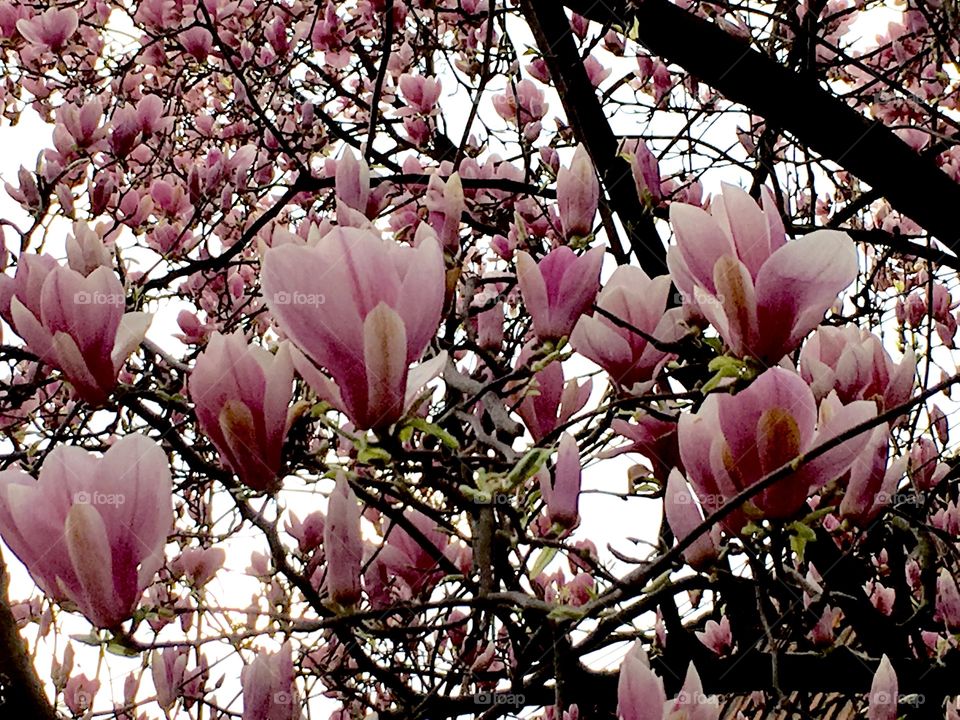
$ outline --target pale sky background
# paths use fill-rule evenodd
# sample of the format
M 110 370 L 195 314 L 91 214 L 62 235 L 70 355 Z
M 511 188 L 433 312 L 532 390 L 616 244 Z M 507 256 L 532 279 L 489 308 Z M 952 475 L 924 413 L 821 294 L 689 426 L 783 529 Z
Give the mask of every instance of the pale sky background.
M 581 503 L 581 524 L 573 537 L 593 539 L 606 558 L 613 559 L 604 549 L 608 542 L 627 555 L 642 556 L 645 548 L 632 546 L 625 538 L 632 537 L 653 542 L 660 518 L 660 502 L 633 499 L 627 503 L 596 491 L 625 491 L 627 470 L 638 458 L 622 457 L 586 468 Z M 17 126 L 0 123 L 0 180 L 16 184 L 16 173 L 21 164 L 32 169 L 40 152 L 50 145 L 52 129 L 28 109 Z M 226 566 L 209 586 L 224 605 L 242 610 L 261 586 L 246 574 L 251 551 L 264 548 L 258 532 L 247 531 L 228 546 Z M 76 671 L 94 675 L 100 665 L 100 677 L 104 684 L 97 699 L 96 710 L 108 710 L 110 697 L 120 700 L 125 674 L 141 665 L 141 659 L 124 659 L 110 655 L 102 663 L 97 649 L 74 643 L 77 651 Z M 178 331 L 175 320 L 182 305 L 173 302 L 158 311 L 147 336 L 176 358 L 185 348 L 172 335 Z M 451 97 L 449 89 L 458 87 L 452 80 L 445 82 L 442 102 L 452 137 L 459 139 L 469 104 L 466 94 L 460 87 Z M 867 44 L 900 14 L 891 6 L 859 21 L 849 37 L 862 36 Z M 26 598 L 34 589 L 32 581 L 9 551 L 3 550 L 13 576 L 11 595 L 14 600 Z M 225 673 L 228 681 L 215 695 L 221 703 L 227 703 L 238 691 L 236 658 L 224 665 L 211 669 L 212 680 Z M 310 510 L 324 505 L 317 497 L 292 490 L 283 492 L 282 504 L 295 505 L 301 519 Z M 39 647 L 37 667 L 42 677 L 48 678 L 51 652 L 62 658 L 63 642 L 49 644 L 49 636 Z M 602 88 L 636 66 L 633 59 L 613 61 L 610 55 L 600 50 L 596 55 L 615 69 Z M 63 240 L 70 227 L 65 220 L 51 232 L 47 251 L 59 257 L 64 257 Z M 0 189 L 0 216 L 21 224 L 25 213 Z M 736 124 L 744 122 L 744 116 L 720 120 L 714 130 L 722 143 L 730 143 L 735 136 Z M 519 55 L 533 42 L 525 26 L 514 21 L 508 30 Z M 590 659 L 596 667 L 614 668 L 619 664 L 624 648 L 613 648 Z M 63 615 L 63 626 L 69 633 L 86 634 L 91 629 L 83 617 Z M 325 718 L 338 705 L 323 697 L 311 701 L 311 718 Z M 680 127 L 683 119 L 678 116 L 664 119 L 653 131 L 662 136 Z M 548 91 L 550 109 L 543 125 L 551 127 L 550 119 L 563 111 L 559 98 Z M 736 172 L 725 178 L 714 172 L 707 180 L 704 194 L 717 190 L 721 179 L 737 182 Z M 637 134 L 627 118 L 620 118 L 612 125 L 618 134 Z M 568 364 L 568 372 L 587 372 L 595 368 L 588 361 L 580 360 Z M 148 671 L 142 680 L 140 698 L 150 694 L 151 683 Z M 10 328 L 3 328 L 5 342 L 18 342 Z M 209 644 L 205 651 L 213 664 L 216 644 Z M 37 626 L 30 624 L 25 633 L 33 641 Z M 147 714 L 152 718 L 162 717 L 156 705 Z M 613 262 L 609 256 L 604 278 L 612 272 Z M 461 116 L 449 113 L 449 108 L 464 108 Z M 648 628 L 653 620 L 648 616 L 640 619 Z M 505 125 L 494 118 L 489 123 L 495 127 Z M 14 240 L 8 231 L 7 243 L 15 248 Z M 264 646 L 273 649 L 277 646 L 264 641 Z M 666 237 L 666 228 L 661 225 L 661 235 Z M 557 569 L 557 561 L 547 570 Z M 169 639 L 176 637 L 167 629 Z M 492 119 L 492 111 L 484 115 Z

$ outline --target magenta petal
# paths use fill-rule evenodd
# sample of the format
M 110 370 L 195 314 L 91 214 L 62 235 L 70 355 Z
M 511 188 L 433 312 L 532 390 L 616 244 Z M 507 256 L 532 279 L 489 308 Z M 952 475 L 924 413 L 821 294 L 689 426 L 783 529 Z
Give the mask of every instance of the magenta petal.
M 735 256 L 735 249 L 730 239 L 711 215 L 698 207 L 681 203 L 671 203 L 670 208 L 670 219 L 676 235 L 677 245 L 692 276 L 699 284 L 713 293 L 715 289 L 713 281 L 713 268 L 719 258 L 726 255 Z
M 114 582 L 111 546 L 107 537 L 106 527 L 99 512 L 91 504 L 77 504 L 72 507 L 66 516 L 65 531 L 66 543 L 70 559 L 74 566 L 81 589 L 81 594 L 72 598 L 92 623 L 100 627 L 114 627 L 123 620 L 132 608 L 128 603 L 124 603 Z
M 857 259 L 855 247 L 847 234 L 829 230 L 819 230 L 787 244 L 775 252 L 759 272 L 756 283 L 756 297 L 765 359 L 777 360 L 792 349 L 820 323 L 826 310 L 834 303 L 838 294 L 852 282 L 857 272 Z
M 403 322 L 397 313 L 384 304 L 380 304 L 370 312 L 364 322 L 364 356 L 367 378 L 367 400 L 363 415 L 356 407 L 358 427 L 382 427 L 395 421 L 403 414 L 408 367 L 406 357 L 407 340 Z
M 751 277 L 755 279 L 761 267 L 770 255 L 770 227 L 766 216 L 754 200 L 742 188 L 724 183 L 722 195 L 714 198 L 712 208 L 714 216 L 722 226 L 726 224 L 729 228 L 731 237 L 736 249 L 736 255 L 748 270 Z
M 702 522 L 704 517 L 682 474 L 674 468 L 669 475 L 665 492 L 665 514 L 670 527 L 678 541 L 686 539 Z M 704 531 L 684 553 L 685 560 L 694 567 L 702 567 L 717 556 L 717 550 L 709 531 Z
M 872 430 L 865 430 L 806 464 L 800 471 L 814 488 L 819 487 L 843 475 L 865 450 L 872 436 Z M 825 422 L 821 422 L 821 427 L 810 447 L 815 448 L 829 440 L 876 416 L 876 404 L 871 401 L 855 401 L 839 409 Z
M 721 430 L 740 473 L 754 482 L 765 473 L 757 445 L 757 432 L 762 416 L 772 409 L 782 410 L 792 418 L 798 427 L 800 448 L 806 448 L 814 436 L 817 418 L 817 409 L 812 393 L 801 377 L 783 368 L 775 367 L 763 373 L 747 388 L 734 396 L 719 397 L 719 422 Z

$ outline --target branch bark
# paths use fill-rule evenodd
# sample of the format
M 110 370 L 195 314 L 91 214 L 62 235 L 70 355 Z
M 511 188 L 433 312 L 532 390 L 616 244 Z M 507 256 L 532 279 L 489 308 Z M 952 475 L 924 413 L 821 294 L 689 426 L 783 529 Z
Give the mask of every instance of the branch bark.
M 4 560 L 0 554 L 0 716 L 28 720 L 57 720 L 58 716 L 46 696 L 41 683 L 30 658 L 9 605 L 8 594 L 9 577 Z
M 552 0 L 520 0 L 521 9 L 532 31 L 555 84 L 569 122 L 578 141 L 586 147 L 603 181 L 612 207 L 621 220 L 628 236 L 630 246 L 640 265 L 650 277 L 666 274 L 666 249 L 655 227 L 653 217 L 644 206 L 637 193 L 629 163 L 618 155 L 618 141 L 611 128 L 581 59 L 562 5 Z
M 895 209 L 914 220 L 956 254 L 960 244 L 960 226 L 956 223 L 955 208 L 960 206 L 960 187 L 928 158 L 921 157 L 881 123 L 864 117 L 814 80 L 791 71 L 706 20 L 688 12 L 666 0 L 612 0 L 600 4 L 591 0 L 563 0 L 564 5 L 592 21 L 637 30 L 637 40 L 653 53 L 675 63 L 728 98 L 787 131 L 816 152 L 843 167 L 881 193 Z M 555 0 L 527 0 L 523 3 L 544 11 Z

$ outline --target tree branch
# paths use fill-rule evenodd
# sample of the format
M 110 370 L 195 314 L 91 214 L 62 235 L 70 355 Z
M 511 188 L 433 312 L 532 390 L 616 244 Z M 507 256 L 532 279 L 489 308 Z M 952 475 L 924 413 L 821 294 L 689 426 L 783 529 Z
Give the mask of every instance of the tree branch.
M 58 716 L 46 696 L 41 683 L 30 658 L 9 605 L 8 596 L 9 575 L 2 556 L 0 556 L 0 716 L 28 720 L 57 720 Z
M 586 72 L 562 6 L 554 0 L 520 0 L 520 5 L 550 72 L 564 106 L 565 113 L 578 141 L 586 147 L 605 185 L 611 205 L 621 220 L 629 238 L 629 243 L 641 267 L 652 277 L 666 273 L 666 249 L 655 227 L 653 218 L 638 197 L 629 162 L 618 156 L 618 143 Z
M 787 131 L 821 155 L 837 163 L 883 194 L 894 208 L 918 223 L 956 254 L 960 244 L 960 227 L 955 220 L 955 208 L 960 206 L 960 187 L 929 159 L 920 156 L 883 124 L 865 117 L 810 78 L 796 74 L 706 20 L 688 12 L 666 0 L 612 0 L 600 4 L 590 0 L 562 0 L 565 6 L 594 21 L 637 31 L 637 40 L 653 53 L 680 66 L 730 99 Z M 555 0 L 525 0 L 524 5 L 534 6 L 541 12 Z

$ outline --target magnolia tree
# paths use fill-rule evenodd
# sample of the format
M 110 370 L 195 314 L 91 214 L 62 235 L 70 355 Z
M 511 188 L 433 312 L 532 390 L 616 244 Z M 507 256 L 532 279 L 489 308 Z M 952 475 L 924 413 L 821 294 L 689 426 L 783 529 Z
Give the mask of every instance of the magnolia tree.
M 959 19 L 955 2 L 855 0 L 693 2 L 660 0 L 202 0 L 0 0 L 0 101 L 7 127 L 22 121 L 43 128 L 46 149 L 7 180 L 0 258 L 3 388 L 0 398 L 0 716 L 7 718 L 227 719 L 522 717 L 658 720 L 776 717 L 954 718 L 960 668 L 960 500 L 950 441 L 960 230 Z

